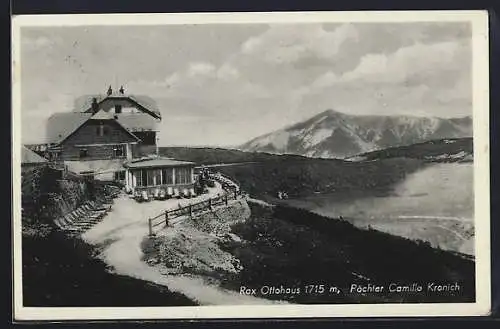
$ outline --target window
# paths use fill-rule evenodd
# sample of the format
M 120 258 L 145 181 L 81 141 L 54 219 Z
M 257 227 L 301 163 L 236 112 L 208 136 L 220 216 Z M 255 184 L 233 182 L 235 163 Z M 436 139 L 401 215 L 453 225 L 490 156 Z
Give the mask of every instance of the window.
M 136 177 L 136 186 L 142 187 L 153 186 L 161 185 L 162 183 L 162 170 L 158 169 L 144 169 L 138 171 L 134 173 Z
M 142 187 L 140 186 L 147 186 L 147 177 L 146 170 L 138 170 L 133 173 L 136 179 L 136 186 Z
M 175 183 L 178 184 L 188 184 L 192 182 L 191 175 L 191 168 L 185 167 L 181 167 L 179 168 L 175 168 Z
M 165 168 L 167 169 L 162 169 L 162 184 L 173 184 L 173 172 L 172 168 Z
M 84 149 L 80 149 L 79 152 L 79 157 L 82 158 L 88 157 L 88 151 L 85 147 Z
M 154 179 L 154 175 L 153 171 L 149 170 L 145 171 L 147 172 L 147 186 L 154 186 L 155 184 Z
M 118 172 L 114 172 L 114 180 L 117 181 L 121 181 L 125 180 L 125 171 L 116 171 Z
M 110 134 L 110 128 L 102 123 L 101 121 L 99 124 L 100 125 L 96 127 L 96 135 L 102 137 Z
M 132 174 L 133 179 L 135 178 L 136 183 L 135 181 L 136 186 L 142 186 L 141 172 L 140 171 L 136 171 L 132 172 Z
M 101 122 L 97 128 L 96 126 L 96 134 L 101 137 L 109 134 L 109 127 L 103 126 L 105 125 Z
M 119 114 L 122 113 L 122 105 L 115 105 L 115 113 Z
M 116 157 L 124 157 L 126 155 L 125 146 L 126 145 L 115 145 L 113 149 L 113 156 Z
M 55 161 L 59 159 L 61 154 L 61 152 L 53 151 L 52 150 L 49 154 L 49 159 L 53 161 Z
M 153 176 L 153 181 L 154 185 L 161 185 L 161 175 L 162 173 L 160 169 L 155 169 L 150 171 L 152 176 Z

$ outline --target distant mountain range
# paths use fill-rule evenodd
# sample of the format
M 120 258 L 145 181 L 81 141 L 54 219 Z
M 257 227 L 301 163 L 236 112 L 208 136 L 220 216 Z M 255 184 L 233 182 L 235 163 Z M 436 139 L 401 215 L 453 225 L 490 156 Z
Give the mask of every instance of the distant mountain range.
M 472 116 L 447 119 L 449 118 L 402 116 L 351 115 L 332 110 L 327 110 L 306 120 L 273 132 L 254 138 L 238 148 L 245 151 L 264 152 L 282 154 L 294 154 L 312 157 L 331 158 L 344 158 L 359 154 L 387 148 L 413 144 L 436 139 L 472 137 Z

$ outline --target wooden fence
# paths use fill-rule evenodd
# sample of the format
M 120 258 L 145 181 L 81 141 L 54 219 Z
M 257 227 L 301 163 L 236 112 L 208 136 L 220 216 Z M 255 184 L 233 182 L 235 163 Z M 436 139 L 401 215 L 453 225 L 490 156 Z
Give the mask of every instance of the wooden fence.
M 148 219 L 149 229 L 149 235 L 152 236 L 154 235 L 154 230 L 161 225 L 168 228 L 170 220 L 183 216 L 189 216 L 192 220 L 194 216 L 202 212 L 211 210 L 215 207 L 221 205 L 228 205 L 230 200 L 236 200 L 240 194 L 236 189 L 234 192 L 228 193 L 202 201 L 195 203 L 182 207 L 166 210 L 158 215 L 154 217 Z

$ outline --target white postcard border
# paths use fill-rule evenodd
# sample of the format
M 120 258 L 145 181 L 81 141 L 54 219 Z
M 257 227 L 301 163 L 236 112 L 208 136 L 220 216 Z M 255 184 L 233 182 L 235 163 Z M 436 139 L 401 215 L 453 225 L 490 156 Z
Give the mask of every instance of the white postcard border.
M 269 13 L 224 13 L 158 14 L 38 15 L 14 16 L 12 22 L 12 74 L 13 80 L 12 93 L 13 191 L 12 205 L 13 221 L 13 282 L 14 320 L 113 320 L 138 319 L 191 319 L 214 318 L 298 318 L 321 317 L 361 317 L 446 316 L 489 315 L 491 305 L 490 238 L 489 140 L 488 17 L 487 11 L 392 11 L 388 12 L 291 12 Z M 143 307 L 22 307 L 22 277 L 20 176 L 21 130 L 20 29 L 24 26 L 127 25 L 190 24 L 284 23 L 391 22 L 423 22 L 435 22 L 470 21 L 473 28 L 473 115 L 475 214 L 476 236 L 475 240 L 476 258 L 476 303 L 380 304 L 277 305 L 265 306 L 240 305 L 236 306 Z

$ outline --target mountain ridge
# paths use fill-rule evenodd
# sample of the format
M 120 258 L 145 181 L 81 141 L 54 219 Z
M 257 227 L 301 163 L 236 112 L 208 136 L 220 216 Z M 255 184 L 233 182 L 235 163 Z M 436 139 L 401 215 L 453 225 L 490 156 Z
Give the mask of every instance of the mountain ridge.
M 434 139 L 472 137 L 472 117 L 468 116 L 452 118 L 428 117 L 423 117 L 407 115 L 353 115 L 329 109 L 300 122 L 295 123 L 274 131 L 257 137 L 241 145 L 239 149 L 246 151 L 255 151 L 282 154 L 293 154 L 311 157 L 330 158 L 343 158 L 385 148 L 412 144 Z

